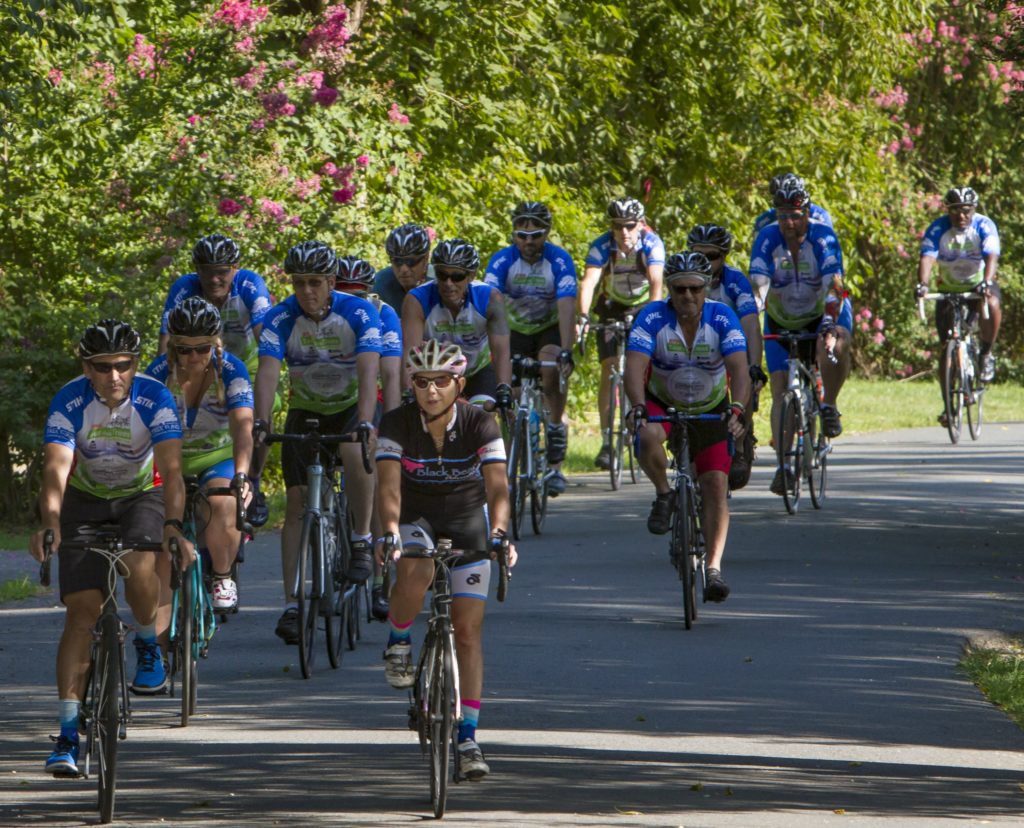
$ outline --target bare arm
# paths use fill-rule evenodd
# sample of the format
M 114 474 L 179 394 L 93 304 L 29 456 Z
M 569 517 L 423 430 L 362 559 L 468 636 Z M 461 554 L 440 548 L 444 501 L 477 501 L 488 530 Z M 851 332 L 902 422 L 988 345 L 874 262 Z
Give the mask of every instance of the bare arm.
M 166 353 L 168 348 L 169 338 L 169 333 L 162 333 L 159 338 L 158 347 L 158 355 L 162 355 Z
M 729 379 L 730 393 L 731 400 L 740 403 L 743 407 L 748 406 L 750 402 L 751 384 L 748 367 L 747 355 L 745 351 L 738 351 L 723 357 Z
M 377 400 L 377 383 L 380 366 L 380 353 L 371 351 L 357 354 L 356 361 L 356 366 L 358 386 L 358 395 L 357 410 L 360 421 L 372 423 L 375 419 Z
M 42 477 L 42 486 L 39 497 L 39 507 L 42 519 L 42 529 L 30 536 L 29 553 L 37 560 L 42 561 L 44 556 L 43 541 L 43 533 L 48 529 L 54 532 L 53 552 L 57 551 L 61 541 L 60 524 L 60 513 L 67 480 L 71 470 L 74 458 L 74 451 L 70 447 L 53 443 L 47 443 L 44 448 L 44 461 Z
M 248 475 L 251 467 L 253 448 L 253 440 L 252 429 L 254 417 L 252 408 L 246 407 L 240 407 L 229 410 L 229 428 L 233 445 L 233 453 L 235 472 Z
M 399 534 L 399 520 L 401 508 L 401 465 L 399 461 L 391 459 L 386 459 L 377 461 L 377 505 L 383 533 Z
M 763 343 L 761 329 L 759 322 L 759 318 L 757 314 L 752 313 L 747 315 L 740 319 L 740 323 L 747 341 L 747 347 L 748 361 L 749 365 L 761 365 L 763 353 Z
M 921 256 L 919 260 L 918 279 L 918 283 L 928 286 L 930 282 L 931 273 L 934 267 L 936 259 L 930 256 Z
M 184 514 L 185 496 L 185 488 L 182 476 L 181 459 L 181 439 L 163 440 L 153 446 L 155 463 L 163 482 L 163 495 L 165 520 L 182 520 Z M 172 537 L 176 538 L 182 551 L 182 564 L 187 565 L 194 558 L 193 546 L 176 527 L 165 525 L 163 531 L 163 542 L 165 553 L 170 554 L 169 542 Z
M 401 403 L 401 393 L 402 357 L 381 357 L 380 364 L 380 370 L 383 406 L 383 412 L 385 413 L 398 407 Z
M 404 365 L 412 348 L 422 344 L 424 337 L 425 318 L 421 304 L 415 297 L 407 294 L 402 304 L 401 313 L 402 341 L 405 354 L 402 367 L 401 387 L 405 389 L 411 387 L 411 380 L 406 374 Z
M 503 532 L 507 532 L 510 513 L 506 464 L 495 462 L 483 465 L 482 470 L 487 499 L 492 532 L 499 529 Z
M 635 405 L 640 404 L 645 400 L 645 379 L 650 357 L 638 351 L 627 351 L 625 369 L 625 388 L 628 399 Z
M 558 324 L 562 350 L 571 350 L 575 342 L 576 335 L 575 326 L 575 301 L 573 297 L 563 297 L 557 300 Z
M 260 356 L 256 379 L 254 386 L 255 404 L 254 417 L 269 423 L 272 414 L 274 397 L 280 376 L 282 365 L 281 360 L 271 356 Z
M 647 270 L 648 272 L 648 279 L 650 286 L 650 301 L 657 301 L 661 299 L 663 287 L 663 277 L 664 265 L 650 265 Z
M 589 314 L 591 306 L 593 302 L 594 294 L 602 273 L 602 268 L 598 266 L 590 265 L 585 267 L 583 277 L 578 284 L 578 306 L 580 314 Z
M 507 321 L 504 298 L 498 290 L 492 289 L 491 299 L 488 304 L 487 315 L 487 335 L 493 364 L 498 384 L 504 383 L 511 385 L 512 377 L 509 327 Z
M 985 265 L 984 280 L 991 283 L 996 281 L 996 270 L 998 259 L 998 254 L 990 253 L 983 256 Z

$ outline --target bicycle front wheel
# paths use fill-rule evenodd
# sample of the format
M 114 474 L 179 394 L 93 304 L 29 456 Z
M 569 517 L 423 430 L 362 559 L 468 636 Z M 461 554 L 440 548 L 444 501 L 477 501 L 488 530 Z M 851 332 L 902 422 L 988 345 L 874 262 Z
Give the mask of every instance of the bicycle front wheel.
M 196 601 L 194 577 L 194 563 L 182 574 L 179 598 L 178 652 L 180 653 L 181 681 L 181 727 L 187 727 L 194 708 L 195 688 L 195 665 L 196 651 L 193 643 L 196 635 L 195 623 Z
M 951 340 L 946 343 L 944 379 L 944 400 L 947 430 L 952 444 L 958 444 L 962 430 L 963 374 L 963 368 L 961 364 L 959 342 Z
M 684 625 L 687 630 L 691 629 L 697 614 L 696 607 L 696 591 L 695 576 L 691 551 L 695 546 L 694 528 L 692 518 L 692 495 L 682 483 L 676 493 L 675 513 L 673 519 L 670 556 L 676 568 L 682 585 L 684 617 Z
M 806 457 L 807 479 L 812 504 L 815 509 L 821 509 L 826 498 L 827 462 L 830 449 L 830 442 L 824 431 L 824 424 L 820 409 L 816 407 L 813 417 L 809 418 L 807 434 L 805 440 L 807 447 Z
M 324 540 L 326 551 L 325 560 L 329 569 L 324 576 L 324 594 L 321 606 L 325 613 L 325 634 L 329 663 L 332 668 L 337 668 L 341 663 L 345 621 L 348 609 L 345 597 L 347 584 L 343 581 L 343 574 L 349 565 L 350 553 L 348 531 L 343 531 L 336 506 L 334 518 L 326 529 Z
M 798 510 L 804 466 L 804 438 L 801 421 L 801 413 L 802 398 L 794 390 L 786 393 L 783 401 L 780 434 L 781 439 L 778 448 L 779 465 L 783 470 L 783 496 L 785 507 L 790 514 L 795 514 Z
M 446 804 L 448 776 L 448 767 L 454 724 L 453 653 L 449 636 L 441 635 L 431 666 L 430 691 L 428 706 L 428 719 L 429 723 L 431 800 L 435 818 L 440 818 L 444 815 Z
M 624 414 L 625 396 L 621 377 L 613 376 L 609 392 L 608 420 L 611 452 L 609 471 L 611 487 L 614 492 L 621 487 L 625 449 L 625 429 Z
M 300 540 L 298 556 L 298 587 L 296 596 L 298 612 L 299 657 L 302 676 L 308 679 L 312 674 L 315 657 L 314 647 L 319 609 L 319 599 L 316 593 L 315 573 L 320 552 L 320 523 L 318 518 L 311 514 L 307 514 L 304 519 Z
M 978 382 L 974 366 L 966 366 L 964 383 L 965 395 L 965 406 L 970 436 L 975 441 L 980 438 L 982 427 L 982 410 L 985 388 L 984 384 Z M 967 358 L 973 360 L 971 353 L 972 349 L 968 349 Z
M 96 725 L 94 732 L 99 763 L 98 784 L 98 805 L 101 824 L 111 823 L 115 803 L 117 758 L 120 723 L 120 711 L 123 679 L 120 640 L 120 623 L 115 614 L 105 614 L 100 618 L 101 640 L 98 656 L 99 681 L 97 694 L 94 700 Z
M 513 433 L 508 465 L 510 496 L 511 520 L 513 537 L 517 540 L 521 539 L 523 519 L 525 513 L 529 462 L 527 455 L 529 448 L 528 422 L 526 418 L 517 418 L 517 423 Z

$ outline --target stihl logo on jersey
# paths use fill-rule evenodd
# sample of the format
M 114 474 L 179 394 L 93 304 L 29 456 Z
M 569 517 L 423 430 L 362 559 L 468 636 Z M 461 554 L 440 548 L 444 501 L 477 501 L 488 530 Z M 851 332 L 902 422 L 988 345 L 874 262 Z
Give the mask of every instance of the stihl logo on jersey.
M 364 309 L 360 308 L 355 311 L 355 314 L 364 324 L 369 323 L 370 319 L 369 315 Z

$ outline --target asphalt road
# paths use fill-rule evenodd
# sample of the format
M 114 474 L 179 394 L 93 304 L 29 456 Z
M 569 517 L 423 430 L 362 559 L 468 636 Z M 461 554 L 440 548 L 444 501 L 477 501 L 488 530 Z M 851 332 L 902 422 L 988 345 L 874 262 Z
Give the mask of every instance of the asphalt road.
M 804 503 L 798 517 L 785 516 L 781 500 L 766 491 L 772 469 L 763 456 L 748 488 L 732 500 L 733 521 L 724 572 L 734 592 L 724 605 L 705 605 L 693 631 L 682 629 L 680 586 L 667 560 L 667 538 L 650 537 L 643 524 L 653 491 L 646 481 L 613 494 L 602 476 L 577 477 L 566 494 L 552 504 L 546 534 L 525 539 L 507 604 L 490 603 L 485 631 L 487 671 L 480 735 L 493 771 L 486 781 L 452 788 L 447 822 L 491 826 L 748 826 L 1024 824 L 1024 734 L 956 671 L 963 640 L 974 631 L 1021 629 L 1024 566 L 1020 504 L 1024 495 L 1024 426 L 988 425 L 980 443 L 950 446 L 939 428 L 842 438 L 831 461 L 830 498 L 821 513 Z M 330 670 L 322 653 L 313 679 L 301 679 L 295 652 L 272 635 L 279 607 L 277 539 L 266 535 L 251 550 L 244 569 L 243 611 L 217 633 L 210 659 L 201 666 L 200 713 L 186 730 L 175 726 L 176 699 L 139 699 L 120 763 L 117 819 L 131 825 L 413 825 L 429 817 L 428 768 L 406 723 L 406 698 L 385 685 L 379 661 L 386 629 L 374 623 L 338 671 Z M 0 609 L 0 825 L 78 825 L 95 821 L 95 782 L 53 780 L 41 772 L 55 713 L 52 671 L 62 615 L 51 600 Z

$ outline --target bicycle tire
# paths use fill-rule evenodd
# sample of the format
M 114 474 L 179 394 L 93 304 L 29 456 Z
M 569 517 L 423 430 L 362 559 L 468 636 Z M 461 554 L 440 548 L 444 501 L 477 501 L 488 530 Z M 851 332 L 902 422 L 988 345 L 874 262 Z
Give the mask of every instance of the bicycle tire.
M 965 405 L 969 431 L 971 438 L 975 441 L 980 438 L 982 429 L 982 411 L 985 386 L 977 382 L 976 366 L 965 371 L 966 379 L 964 385 L 966 393 Z M 968 347 L 968 359 L 972 359 L 973 347 Z
M 639 466 L 635 454 L 635 448 L 632 435 L 627 426 L 626 421 L 629 411 L 629 401 L 624 392 L 621 396 L 621 422 L 624 436 L 625 452 L 629 470 L 631 483 L 636 484 L 638 481 Z
M 315 591 L 314 556 L 319 553 L 315 532 L 319 534 L 319 519 L 311 514 L 307 514 L 304 519 L 300 539 L 298 558 L 298 588 L 296 598 L 298 611 L 299 651 L 300 668 L 303 678 L 307 679 L 311 677 L 315 660 L 314 648 L 319 604 Z
M 194 562 L 182 575 L 179 596 L 179 611 L 178 646 L 180 653 L 181 679 L 181 727 L 187 727 L 193 709 L 194 677 L 195 679 L 194 665 L 196 654 L 194 646 L 195 628 L 195 605 L 196 597 L 194 593 L 195 584 L 194 575 Z
M 801 398 L 795 391 L 788 391 L 783 400 L 781 427 L 781 436 L 778 452 L 779 465 L 783 468 L 783 496 L 785 508 L 789 514 L 796 514 L 799 506 L 803 473 L 803 453 L 805 448 L 801 431 Z M 787 469 L 791 471 L 792 487 L 788 483 L 789 476 L 785 473 Z
M 451 750 L 454 715 L 453 711 L 452 654 L 447 637 L 442 635 L 431 665 L 431 676 L 429 684 L 428 712 L 430 752 L 430 779 L 431 801 L 435 819 L 443 817 L 446 807 L 449 754 Z
M 676 493 L 675 513 L 672 522 L 670 558 L 677 571 L 682 587 L 684 618 L 685 629 L 690 630 L 696 617 L 695 606 L 695 588 L 689 552 L 691 543 L 689 535 L 691 530 L 690 519 L 690 493 L 682 483 Z
M 528 469 L 527 452 L 529 444 L 528 423 L 527 418 L 519 418 L 513 435 L 512 448 L 509 464 L 509 476 L 511 519 L 513 537 L 517 540 L 521 539 L 526 502 L 526 487 L 525 482 Z
M 530 500 L 531 522 L 534 535 L 542 534 L 547 512 L 548 498 L 548 489 L 547 484 L 548 472 L 546 431 L 543 423 L 538 423 L 538 430 L 537 449 L 533 461 L 533 479 L 530 491 Z
M 95 733 L 99 763 L 98 784 L 98 807 L 101 823 L 106 824 L 112 821 L 115 806 L 117 757 L 121 716 L 122 676 L 123 664 L 121 658 L 120 637 L 120 621 L 115 614 L 104 614 L 100 621 L 100 629 L 99 670 L 98 694 L 95 699 Z
M 348 532 L 343 529 L 338 511 L 338 501 L 335 499 L 335 511 L 332 525 L 325 530 L 324 540 L 326 551 L 324 558 L 327 563 L 329 571 L 324 576 L 324 593 L 322 607 L 325 612 L 325 635 L 329 664 L 333 669 L 337 669 L 342 661 L 342 643 L 345 637 L 345 617 L 347 613 L 346 591 L 342 573 L 346 571 L 350 558 L 348 542 Z M 333 538 L 329 537 L 333 532 Z
M 610 455 L 609 474 L 612 492 L 619 490 L 622 481 L 625 444 L 624 422 L 622 418 L 622 402 L 625 396 L 623 390 L 621 377 L 613 376 L 609 391 L 608 421 L 611 451 Z
M 946 344 L 943 396 L 946 416 L 946 428 L 951 441 L 954 445 L 958 443 L 962 432 L 963 375 L 959 357 L 960 353 L 958 341 L 950 340 Z
M 824 431 L 824 423 L 819 406 L 815 406 L 814 415 L 809 419 L 808 426 L 807 444 L 810 448 L 807 454 L 807 481 L 812 504 L 815 509 L 822 509 L 826 498 L 827 472 L 827 464 L 829 449 L 829 440 Z

